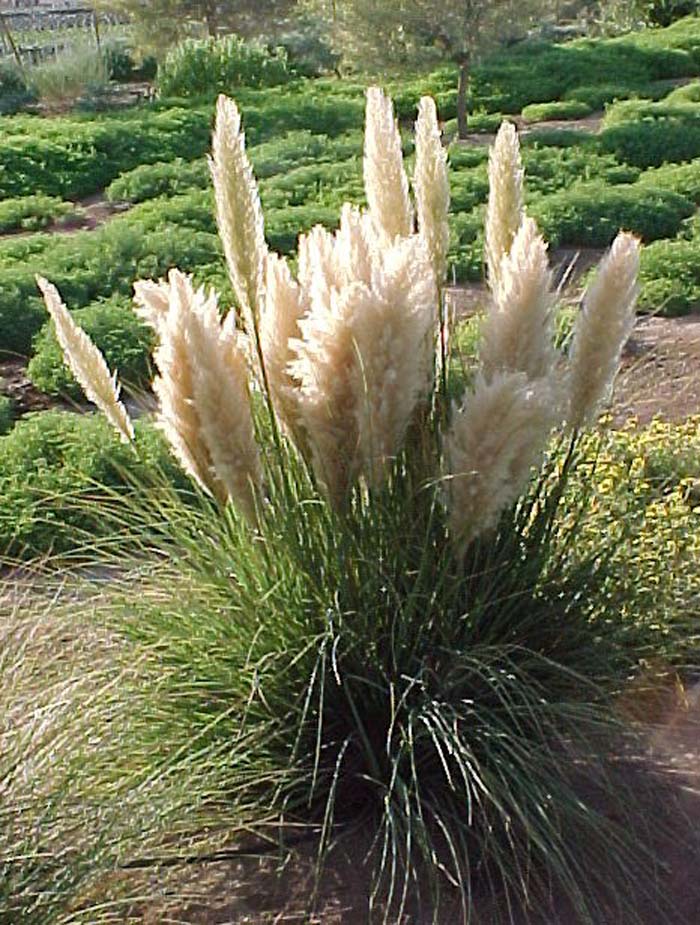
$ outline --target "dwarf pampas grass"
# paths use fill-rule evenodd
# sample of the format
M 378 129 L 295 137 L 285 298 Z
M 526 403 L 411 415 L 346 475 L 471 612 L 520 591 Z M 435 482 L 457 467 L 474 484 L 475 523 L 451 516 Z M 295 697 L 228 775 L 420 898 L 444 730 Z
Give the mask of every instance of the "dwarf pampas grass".
M 552 274 L 549 268 L 546 243 L 539 234 L 535 221 L 525 217 L 513 241 L 510 251 L 502 259 L 493 299 L 483 330 L 479 354 L 485 376 L 490 379 L 498 371 L 523 372 L 532 380 L 548 376 L 552 370 L 556 356 L 553 344 L 553 313 Z
M 476 537 L 495 527 L 503 510 L 515 501 L 526 485 L 532 468 L 539 462 L 549 434 L 554 424 L 553 401 L 549 386 L 544 380 L 532 384 L 523 373 L 497 373 L 489 383 L 480 375 L 463 408 L 456 412 L 446 438 L 445 449 L 448 464 L 447 483 L 450 531 L 459 548 L 463 549 Z
M 593 421 L 610 392 L 619 364 L 621 352 L 634 323 L 640 248 L 639 240 L 629 233 L 620 232 L 584 294 L 582 310 L 577 320 L 572 341 L 568 374 L 568 423 L 575 430 Z
M 222 95 L 218 101 L 210 167 L 214 186 L 217 220 L 232 285 L 249 336 L 254 343 L 257 339 L 256 328 L 264 300 L 264 277 L 267 248 L 264 235 L 264 220 L 257 186 L 245 149 L 245 137 L 241 127 L 240 113 L 235 103 Z
M 364 172 L 365 190 L 370 213 L 378 233 L 390 243 L 398 236 L 407 236 L 413 231 L 413 211 L 409 194 L 409 186 L 403 162 L 401 139 L 391 100 L 377 87 L 369 87 L 367 93 L 364 156 Z
M 490 153 L 488 170 L 489 180 L 489 195 L 485 228 L 485 255 L 490 289 L 495 292 L 500 283 L 501 261 L 510 250 L 514 238 L 521 224 L 523 216 L 523 174 L 517 130 L 512 123 L 504 122 L 500 128 Z
M 448 219 L 450 192 L 446 152 L 443 148 L 435 103 L 431 97 L 423 97 L 419 104 L 419 113 L 415 128 L 416 148 L 415 166 L 413 178 L 419 232 L 425 239 L 438 286 L 446 279 L 450 234 Z
M 54 323 L 57 339 L 63 351 L 64 357 L 76 379 L 83 389 L 88 399 L 100 409 L 125 442 L 131 442 L 134 438 L 133 424 L 124 406 L 119 399 L 119 389 L 115 377 L 110 372 L 103 356 L 90 339 L 75 323 L 62 301 L 57 289 L 43 277 L 37 277 L 37 283 L 42 293 L 47 308 Z

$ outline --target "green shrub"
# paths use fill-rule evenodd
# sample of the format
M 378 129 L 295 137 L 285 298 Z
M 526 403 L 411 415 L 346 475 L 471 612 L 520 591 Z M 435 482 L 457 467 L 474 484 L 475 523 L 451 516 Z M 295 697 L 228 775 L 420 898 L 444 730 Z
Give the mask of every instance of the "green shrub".
M 489 185 L 486 164 L 480 166 L 452 173 L 450 179 L 451 196 L 450 194 L 451 210 L 456 213 L 469 212 L 476 206 L 484 203 L 488 200 Z
M 362 154 L 362 135 L 358 132 L 349 132 L 334 138 L 321 134 L 314 134 L 307 129 L 292 130 L 279 138 L 262 143 L 250 149 L 249 154 L 256 177 L 260 180 L 286 173 L 295 168 L 319 163 L 336 163 Z
M 700 241 L 695 238 L 689 241 L 683 240 L 657 241 L 642 250 L 640 269 L 641 291 L 638 306 L 640 311 L 659 313 L 666 315 L 684 315 L 696 310 L 700 305 Z
M 552 120 L 565 120 L 582 118 L 590 114 L 592 110 L 588 103 L 574 99 L 569 100 L 530 104 L 522 109 L 522 117 L 528 123 Z
M 265 207 L 279 210 L 287 207 L 316 203 L 336 206 L 347 200 L 360 203 L 364 200 L 361 160 L 352 157 L 346 161 L 334 164 L 315 164 L 299 167 L 284 174 L 279 174 L 260 183 L 261 198 Z
M 239 87 L 269 87 L 286 83 L 290 78 L 286 55 L 281 49 L 272 54 L 263 45 L 250 42 L 233 35 L 228 35 L 220 38 L 192 39 L 186 40 L 168 52 L 163 63 L 159 66 L 156 85 L 160 94 L 166 96 L 195 97 L 214 97 L 220 93 L 228 93 Z
M 665 101 L 657 103 L 641 101 L 628 101 L 615 104 L 608 109 L 599 138 L 602 150 L 612 153 L 620 160 L 642 167 L 658 166 L 664 163 L 692 160 L 700 149 L 700 106 L 688 103 L 669 104 Z
M 659 167 L 646 170 L 639 176 L 638 183 L 642 185 L 647 185 L 660 189 L 669 190 L 685 197 L 700 206 L 700 158 L 684 164 L 665 164 Z
M 73 312 L 74 318 L 102 352 L 111 370 L 118 373 L 120 380 L 127 386 L 142 390 L 148 386 L 150 368 L 149 359 L 154 343 L 153 331 L 139 320 L 133 311 L 129 300 L 122 297 L 113 297 L 108 300 L 97 302 Z M 34 343 L 34 354 L 28 366 L 27 375 L 36 387 L 51 395 L 66 396 L 79 401 L 84 395 L 64 361 L 62 351 L 56 339 L 53 324 L 48 322 L 37 336 Z
M 0 233 L 23 230 L 28 231 L 35 231 L 47 227 L 62 218 L 75 214 L 75 206 L 56 197 L 41 195 L 36 195 L 15 199 L 7 199 L 0 202 Z
M 0 199 L 32 195 L 41 193 L 66 199 L 86 196 L 103 188 L 119 174 L 144 163 L 150 163 L 182 157 L 188 160 L 204 155 L 210 140 L 210 117 L 196 110 L 171 109 L 163 112 L 146 112 L 139 110 L 132 113 L 81 120 L 75 117 L 46 120 L 20 116 L 9 118 L 3 126 L 7 131 L 0 141 Z
M 609 103 L 625 99 L 635 94 L 635 89 L 616 83 L 609 84 L 597 84 L 574 87 L 566 92 L 565 97 L 566 101 L 578 101 L 587 105 L 591 111 L 601 110 Z
M 0 442 L 0 549 L 3 554 L 15 557 L 32 557 L 49 553 L 69 552 L 81 545 L 89 545 L 110 530 L 100 509 L 100 498 L 105 502 L 110 490 L 128 491 L 130 481 L 144 481 L 154 468 L 163 471 L 174 484 L 184 488 L 184 479 L 171 459 L 163 438 L 153 426 L 138 421 L 136 426 L 139 434 L 139 453 L 121 443 L 100 415 L 70 413 L 59 411 L 47 411 L 25 415 Z
M 205 160 L 189 162 L 177 157 L 174 161 L 141 165 L 121 175 L 108 186 L 105 192 L 108 200 L 114 202 L 122 202 L 139 203 L 165 195 L 174 196 L 195 189 L 204 189 L 211 185 L 208 166 Z
M 449 219 L 451 236 L 451 242 L 448 258 L 450 272 L 457 282 L 479 281 L 483 279 L 483 210 L 477 209 L 471 212 L 465 212 L 451 215 Z
M 221 255 L 209 193 L 205 191 L 162 201 L 147 202 L 95 231 L 78 233 L 70 236 L 44 237 L 32 254 L 32 243 L 14 249 L 15 258 L 3 261 L 0 247 L 0 350 L 27 355 L 30 351 L 32 339 L 47 319 L 36 289 L 35 277 L 37 273 L 52 279 L 73 308 L 84 307 L 95 300 L 117 294 L 130 296 L 133 281 L 139 278 L 159 278 L 176 264 L 190 273 L 220 260 Z
M 0 394 L 0 436 L 4 436 L 11 430 L 14 425 L 14 406 L 12 401 L 8 396 Z
M 593 149 L 597 148 L 597 137 L 590 132 L 583 129 L 561 128 L 534 128 L 523 136 L 522 143 L 524 149 L 535 146 L 564 148 L 575 147 L 581 147 Z
M 664 102 L 669 104 L 700 103 L 700 81 L 693 81 L 693 82 L 677 87 L 665 97 Z
M 136 67 L 131 49 L 127 41 L 123 38 L 115 38 L 111 37 L 102 46 L 102 53 L 110 80 L 121 81 L 129 80 L 134 74 Z
M 25 77 L 12 60 L 0 59 L 0 116 L 12 114 L 19 111 L 29 103 L 35 100 L 35 96 L 28 88 Z
M 619 164 L 612 154 L 603 155 L 588 147 L 547 147 L 536 145 L 524 147 L 522 155 L 527 177 L 527 191 L 531 194 L 548 194 L 569 188 L 572 184 L 581 181 L 599 180 L 609 185 L 629 183 L 635 181 L 640 174 L 640 170 L 632 166 Z
M 484 146 L 475 146 L 457 141 L 455 141 L 448 147 L 449 162 L 454 171 L 458 171 L 464 168 L 470 168 L 477 167 L 488 162 L 489 154 L 488 148 Z
M 628 185 L 608 187 L 598 181 L 579 184 L 546 197 L 531 200 L 530 212 L 538 221 L 552 244 L 603 247 L 609 246 L 619 229 L 633 231 L 646 241 L 675 236 L 683 221 L 694 212 L 693 202 L 673 192 L 648 185 Z

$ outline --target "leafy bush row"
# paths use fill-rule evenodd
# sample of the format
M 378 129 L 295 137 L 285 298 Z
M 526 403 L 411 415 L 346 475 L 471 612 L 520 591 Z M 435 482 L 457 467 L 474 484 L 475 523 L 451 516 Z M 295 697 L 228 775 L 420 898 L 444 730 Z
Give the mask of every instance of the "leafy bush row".
M 18 198 L 7 199 L 0 202 L 0 233 L 5 233 L 13 231 L 37 231 L 50 225 L 59 219 L 74 215 L 76 210 L 74 204 L 66 202 L 59 198 L 39 194 Z

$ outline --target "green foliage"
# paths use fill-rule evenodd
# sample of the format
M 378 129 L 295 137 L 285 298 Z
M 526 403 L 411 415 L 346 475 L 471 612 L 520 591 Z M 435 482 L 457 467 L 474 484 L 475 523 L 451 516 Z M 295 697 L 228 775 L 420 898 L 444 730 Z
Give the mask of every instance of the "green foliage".
M 582 100 L 571 99 L 546 103 L 534 103 L 524 107 L 522 111 L 522 118 L 528 123 L 552 120 L 563 120 L 583 118 L 591 113 L 591 106 Z
M 174 484 L 184 487 L 184 479 L 170 457 L 163 438 L 153 426 L 138 422 L 139 453 L 121 443 L 101 416 L 76 414 L 58 411 L 48 411 L 27 415 L 18 422 L 10 433 L 0 439 L 0 547 L 5 555 L 17 557 L 30 557 L 51 553 L 68 552 L 83 544 L 88 546 L 111 529 L 100 510 L 100 499 L 106 501 L 112 489 L 128 492 L 130 480 L 145 481 L 151 472 L 161 469 Z
M 601 149 L 614 154 L 620 160 L 642 167 L 658 166 L 664 163 L 692 160 L 700 149 L 700 106 L 688 103 L 628 101 L 614 104 L 607 112 L 600 138 Z
M 681 195 L 645 184 L 639 184 L 607 187 L 600 181 L 579 184 L 552 195 L 530 201 L 530 212 L 540 225 L 552 245 L 574 245 L 596 247 L 609 246 L 620 228 L 637 233 L 645 242 L 675 235 L 685 219 L 694 212 L 693 203 Z
M 13 61 L 2 59 L 0 63 L 0 116 L 16 113 L 35 99 L 27 85 L 25 77 Z
M 65 300 L 73 308 L 80 308 L 97 299 L 117 293 L 129 297 L 133 281 L 139 278 L 160 278 L 175 264 L 192 273 L 211 264 L 223 264 L 210 201 L 207 193 L 195 193 L 164 202 L 145 203 L 97 230 L 53 238 L 40 236 L 38 242 L 30 241 L 10 249 L 0 247 L 0 327 L 3 331 L 2 350 L 25 355 L 29 353 L 33 337 L 46 321 L 46 314 L 36 288 L 35 275 L 39 273 L 51 279 L 59 288 Z
M 584 103 L 593 111 L 602 110 L 608 104 L 618 100 L 626 99 L 634 94 L 634 90 L 617 82 L 607 84 L 596 84 L 573 87 L 565 93 L 565 100 L 578 101 Z
M 103 354 L 109 367 L 126 386 L 138 389 L 146 389 L 150 378 L 149 356 L 154 344 L 153 332 L 139 320 L 132 310 L 129 300 L 122 297 L 114 297 L 74 311 L 73 316 L 76 322 L 88 335 Z M 46 324 L 34 341 L 34 353 L 27 370 L 28 377 L 36 387 L 50 395 L 66 396 L 79 401 L 83 398 L 83 391 L 73 377 L 63 358 L 63 352 L 56 339 L 52 321 Z
M 290 78 L 286 55 L 280 48 L 273 55 L 262 45 L 247 41 L 234 35 L 229 35 L 219 38 L 209 38 L 201 40 L 188 39 L 169 51 L 158 70 L 157 87 L 160 95 L 169 96 L 213 98 L 220 93 L 230 93 L 239 87 L 270 87 L 286 83 Z
M 588 147 L 552 147 L 538 145 L 524 147 L 522 155 L 527 177 L 526 189 L 528 193 L 545 195 L 566 189 L 580 181 L 598 180 L 608 185 L 631 183 L 641 174 L 638 168 L 618 163 L 614 156 L 600 154 Z
M 88 120 L 75 117 L 44 120 L 26 116 L 9 117 L 3 124 L 4 133 L 0 143 L 0 199 L 41 193 L 64 198 L 78 198 L 98 191 L 121 173 L 142 164 L 182 157 L 188 159 L 204 155 L 210 140 L 210 116 L 194 109 L 187 110 L 179 108 L 156 112 L 142 110 L 116 115 L 107 115 Z
M 684 164 L 665 164 L 660 167 L 648 169 L 639 176 L 639 184 L 672 191 L 685 197 L 700 207 L 700 158 Z
M 104 92 L 110 77 L 107 60 L 95 45 L 82 42 L 72 44 L 60 51 L 51 59 L 33 66 L 28 72 L 27 81 L 30 90 L 44 103 L 52 106 L 72 103 L 83 97 L 87 97 Z
M 700 81 L 694 81 L 677 87 L 665 97 L 664 102 L 668 104 L 700 103 Z
M 58 198 L 44 195 L 37 195 L 0 201 L 0 233 L 6 233 L 12 231 L 37 231 L 50 225 L 62 218 L 75 214 L 75 206 Z
M 638 306 L 640 311 L 657 312 L 666 315 L 684 315 L 697 310 L 700 305 L 700 240 L 693 238 L 689 240 L 678 239 L 655 242 L 642 250 L 640 270 L 641 291 Z
M 0 394 L 0 436 L 3 436 L 11 430 L 14 424 L 14 406 L 12 401 L 8 396 Z
M 158 162 L 154 164 L 144 164 L 122 174 L 109 185 L 105 192 L 108 200 L 114 202 L 122 202 L 139 203 L 165 195 L 171 197 L 196 189 L 205 189 L 211 184 L 207 162 L 203 160 L 188 162 L 179 157 L 169 162 Z

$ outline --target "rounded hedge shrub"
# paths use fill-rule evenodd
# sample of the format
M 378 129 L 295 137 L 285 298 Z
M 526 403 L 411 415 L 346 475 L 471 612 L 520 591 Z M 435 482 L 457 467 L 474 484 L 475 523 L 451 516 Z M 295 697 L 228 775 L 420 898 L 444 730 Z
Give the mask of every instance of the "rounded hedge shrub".
M 228 35 L 220 38 L 188 39 L 169 51 L 158 71 L 156 85 L 159 93 L 164 96 L 193 97 L 212 97 L 239 87 L 269 87 L 286 83 L 292 76 L 288 68 L 286 53 L 281 48 L 273 55 L 264 45 L 250 42 L 233 35 Z
M 121 297 L 114 297 L 74 311 L 73 316 L 102 352 L 112 372 L 118 372 L 120 381 L 137 388 L 146 388 L 149 380 L 149 356 L 154 343 L 153 332 L 139 320 L 130 307 L 129 301 Z M 50 395 L 64 395 L 77 400 L 83 400 L 83 393 L 63 359 L 63 353 L 56 339 L 52 322 L 46 324 L 35 340 L 35 353 L 29 364 L 27 374 L 35 386 Z
M 535 199 L 530 203 L 530 212 L 544 230 L 545 235 L 552 245 L 568 245 L 598 247 L 608 247 L 620 229 L 634 232 L 646 241 L 675 236 L 684 219 L 693 213 L 694 205 L 689 199 L 664 189 L 639 184 L 610 187 L 600 182 L 579 184 L 546 197 Z
M 534 103 L 524 107 L 522 111 L 522 117 L 526 122 L 531 123 L 552 120 L 565 120 L 582 118 L 590 114 L 592 110 L 589 104 L 581 100 L 569 99 L 571 100 L 555 101 L 547 103 Z
M 696 238 L 688 241 L 680 239 L 655 242 L 642 250 L 640 265 L 640 277 L 641 289 L 638 307 L 640 311 L 657 312 L 666 315 L 685 315 L 697 309 L 700 304 L 700 241 Z
M 112 202 L 140 203 L 163 195 L 172 196 L 188 192 L 193 189 L 203 189 L 211 185 L 208 166 L 205 160 L 189 162 L 177 157 L 174 161 L 141 165 L 123 174 L 111 183 L 106 190 L 106 198 Z
M 6 436 L 0 437 L 0 554 L 29 558 L 50 553 L 67 553 L 107 535 L 115 528 L 107 522 L 99 502 L 116 488 L 125 492 L 141 481 L 147 482 L 155 467 L 179 490 L 188 490 L 187 480 L 170 455 L 164 438 L 154 426 L 144 421 L 136 422 L 138 452 L 121 442 L 102 415 L 51 410 L 33 413 L 22 418 Z

